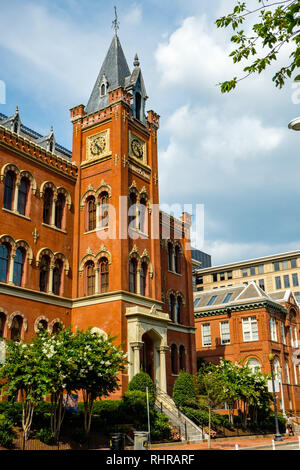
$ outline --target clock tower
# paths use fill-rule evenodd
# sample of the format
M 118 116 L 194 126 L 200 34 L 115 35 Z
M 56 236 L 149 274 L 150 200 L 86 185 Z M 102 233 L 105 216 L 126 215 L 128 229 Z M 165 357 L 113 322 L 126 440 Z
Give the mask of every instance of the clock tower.
M 113 336 L 128 354 L 129 360 L 128 372 L 121 378 L 121 391 L 126 390 L 128 382 L 141 368 L 149 373 L 156 385 L 166 392 L 169 363 L 169 328 L 172 320 L 168 311 L 166 296 L 166 280 L 162 273 L 161 215 L 159 211 L 157 136 L 159 117 L 154 111 L 145 112 L 147 94 L 138 56 L 134 57 L 133 67 L 130 71 L 116 31 L 86 106 L 80 105 L 71 109 L 71 121 L 73 125 L 73 160 L 78 166 L 78 177 L 75 190 L 74 219 L 74 253 L 72 270 L 74 307 L 72 311 L 72 324 L 81 328 L 93 327 L 105 334 Z M 190 332 L 187 327 L 183 328 L 186 355 L 191 345 Z M 192 295 L 190 281 L 186 298 Z M 188 314 L 190 324 L 193 315 Z M 183 279 L 176 279 L 178 285 Z M 189 260 L 186 273 L 190 268 Z

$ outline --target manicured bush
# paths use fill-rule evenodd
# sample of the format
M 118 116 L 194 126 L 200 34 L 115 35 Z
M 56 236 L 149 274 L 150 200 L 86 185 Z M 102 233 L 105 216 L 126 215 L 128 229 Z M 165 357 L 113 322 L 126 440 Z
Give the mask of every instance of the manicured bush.
M 13 447 L 14 432 L 13 431 L 13 421 L 5 417 L 5 415 L 0 415 L 0 445 L 3 447 L 8 448 L 8 449 Z
M 166 440 L 171 438 L 171 428 L 169 424 L 168 418 L 163 414 L 160 412 L 156 412 L 155 415 L 152 425 L 151 432 L 151 440 L 161 441 L 162 440 Z
M 148 387 L 148 391 L 149 397 L 150 399 L 150 395 L 153 397 L 155 402 L 155 396 L 156 396 L 154 384 L 151 378 L 148 374 L 144 372 L 139 372 L 141 373 L 136 374 L 131 380 L 128 385 L 128 391 L 139 391 L 146 392 L 146 388 Z
M 41 442 L 42 442 L 48 445 L 52 445 L 55 444 L 55 440 L 54 435 L 51 429 L 49 428 L 42 428 L 37 434 L 37 435 Z
M 183 407 L 188 403 L 194 402 L 195 403 L 197 399 L 196 387 L 193 376 L 185 372 L 181 371 L 174 385 L 173 392 L 173 399 L 177 408 Z
M 2 414 L 7 418 L 12 421 L 13 425 L 18 426 L 22 425 L 21 424 L 22 418 L 22 405 L 20 402 L 12 401 L 4 401 L 0 402 L 0 414 Z

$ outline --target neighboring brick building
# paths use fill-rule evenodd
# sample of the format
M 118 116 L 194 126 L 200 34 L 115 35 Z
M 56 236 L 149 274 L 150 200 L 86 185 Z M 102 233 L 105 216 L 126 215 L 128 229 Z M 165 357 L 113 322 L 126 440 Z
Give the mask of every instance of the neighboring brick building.
M 9 118 L 0 114 L 0 233 L 0 336 L 29 339 L 41 324 L 52 331 L 60 325 L 83 328 L 92 327 L 101 333 L 111 334 L 129 355 L 129 370 L 121 378 L 121 393 L 125 391 L 129 380 L 143 366 L 160 388 L 171 394 L 174 382 L 180 368 L 194 374 L 196 368 L 191 253 L 189 247 L 190 216 L 184 213 L 181 221 L 159 211 L 157 136 L 159 117 L 153 110 L 145 116 L 146 90 L 137 55 L 131 74 L 118 37 L 115 33 L 87 106 L 81 105 L 71 108 L 71 119 L 73 126 L 73 154 L 56 143 L 53 129 L 46 138 L 25 127 L 21 122 L 18 110 Z
M 268 357 L 270 353 L 275 354 L 274 367 L 282 379 L 284 401 L 280 403 L 281 409 L 290 410 L 294 412 L 300 412 L 300 352 L 298 348 L 298 340 L 300 333 L 300 311 L 293 294 L 290 290 L 283 291 L 267 294 L 252 281 L 248 286 L 240 285 L 194 293 L 194 309 L 196 332 L 196 346 L 197 356 L 207 361 L 217 364 L 221 358 L 235 362 L 248 363 L 251 368 L 259 368 L 264 373 L 271 373 Z

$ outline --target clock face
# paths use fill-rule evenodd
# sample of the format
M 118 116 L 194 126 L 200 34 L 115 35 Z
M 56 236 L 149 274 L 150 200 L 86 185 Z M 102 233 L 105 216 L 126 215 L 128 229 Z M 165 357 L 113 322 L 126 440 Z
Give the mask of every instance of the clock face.
M 135 157 L 140 158 L 140 159 L 143 158 L 143 145 L 137 139 L 133 139 L 131 143 L 131 148 L 133 153 Z
M 104 136 L 99 136 L 92 141 L 90 145 L 90 152 L 92 156 L 96 156 L 101 155 L 104 151 L 106 147 L 106 140 Z

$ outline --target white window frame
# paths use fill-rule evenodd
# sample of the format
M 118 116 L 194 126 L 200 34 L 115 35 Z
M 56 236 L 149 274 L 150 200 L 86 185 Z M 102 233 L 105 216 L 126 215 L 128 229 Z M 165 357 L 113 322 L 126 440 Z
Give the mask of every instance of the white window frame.
M 295 347 L 294 344 L 293 329 L 291 325 L 289 327 L 290 333 L 290 335 L 291 347 L 295 348 L 293 347 Z
M 286 380 L 286 384 L 290 384 L 290 376 L 289 369 L 287 361 L 285 361 L 285 370 Z
M 210 323 L 206 323 L 208 324 L 203 324 L 201 325 L 202 335 L 202 346 L 205 347 L 210 347 L 212 343 L 211 342 L 211 328 Z M 205 327 L 207 327 L 207 331 L 209 331 L 209 335 L 207 332 L 205 335 Z M 209 338 L 209 341 L 206 340 Z
M 243 338 L 244 342 L 250 342 L 257 341 L 259 340 L 258 331 L 258 325 L 257 318 L 254 316 L 250 317 L 246 317 L 242 318 L 242 320 Z M 249 337 L 245 336 L 249 334 Z
M 221 343 L 222 345 L 226 345 L 230 344 L 230 332 L 229 321 L 223 321 L 219 323 L 220 327 L 220 331 Z M 224 332 L 224 328 L 222 328 L 226 325 L 225 330 Z
M 298 348 L 298 343 L 299 345 L 298 341 L 297 332 L 297 328 L 298 327 L 294 326 L 294 347 L 297 348 Z
M 277 342 L 277 336 L 276 319 L 273 317 L 271 317 L 270 320 L 270 330 L 271 340 Z

